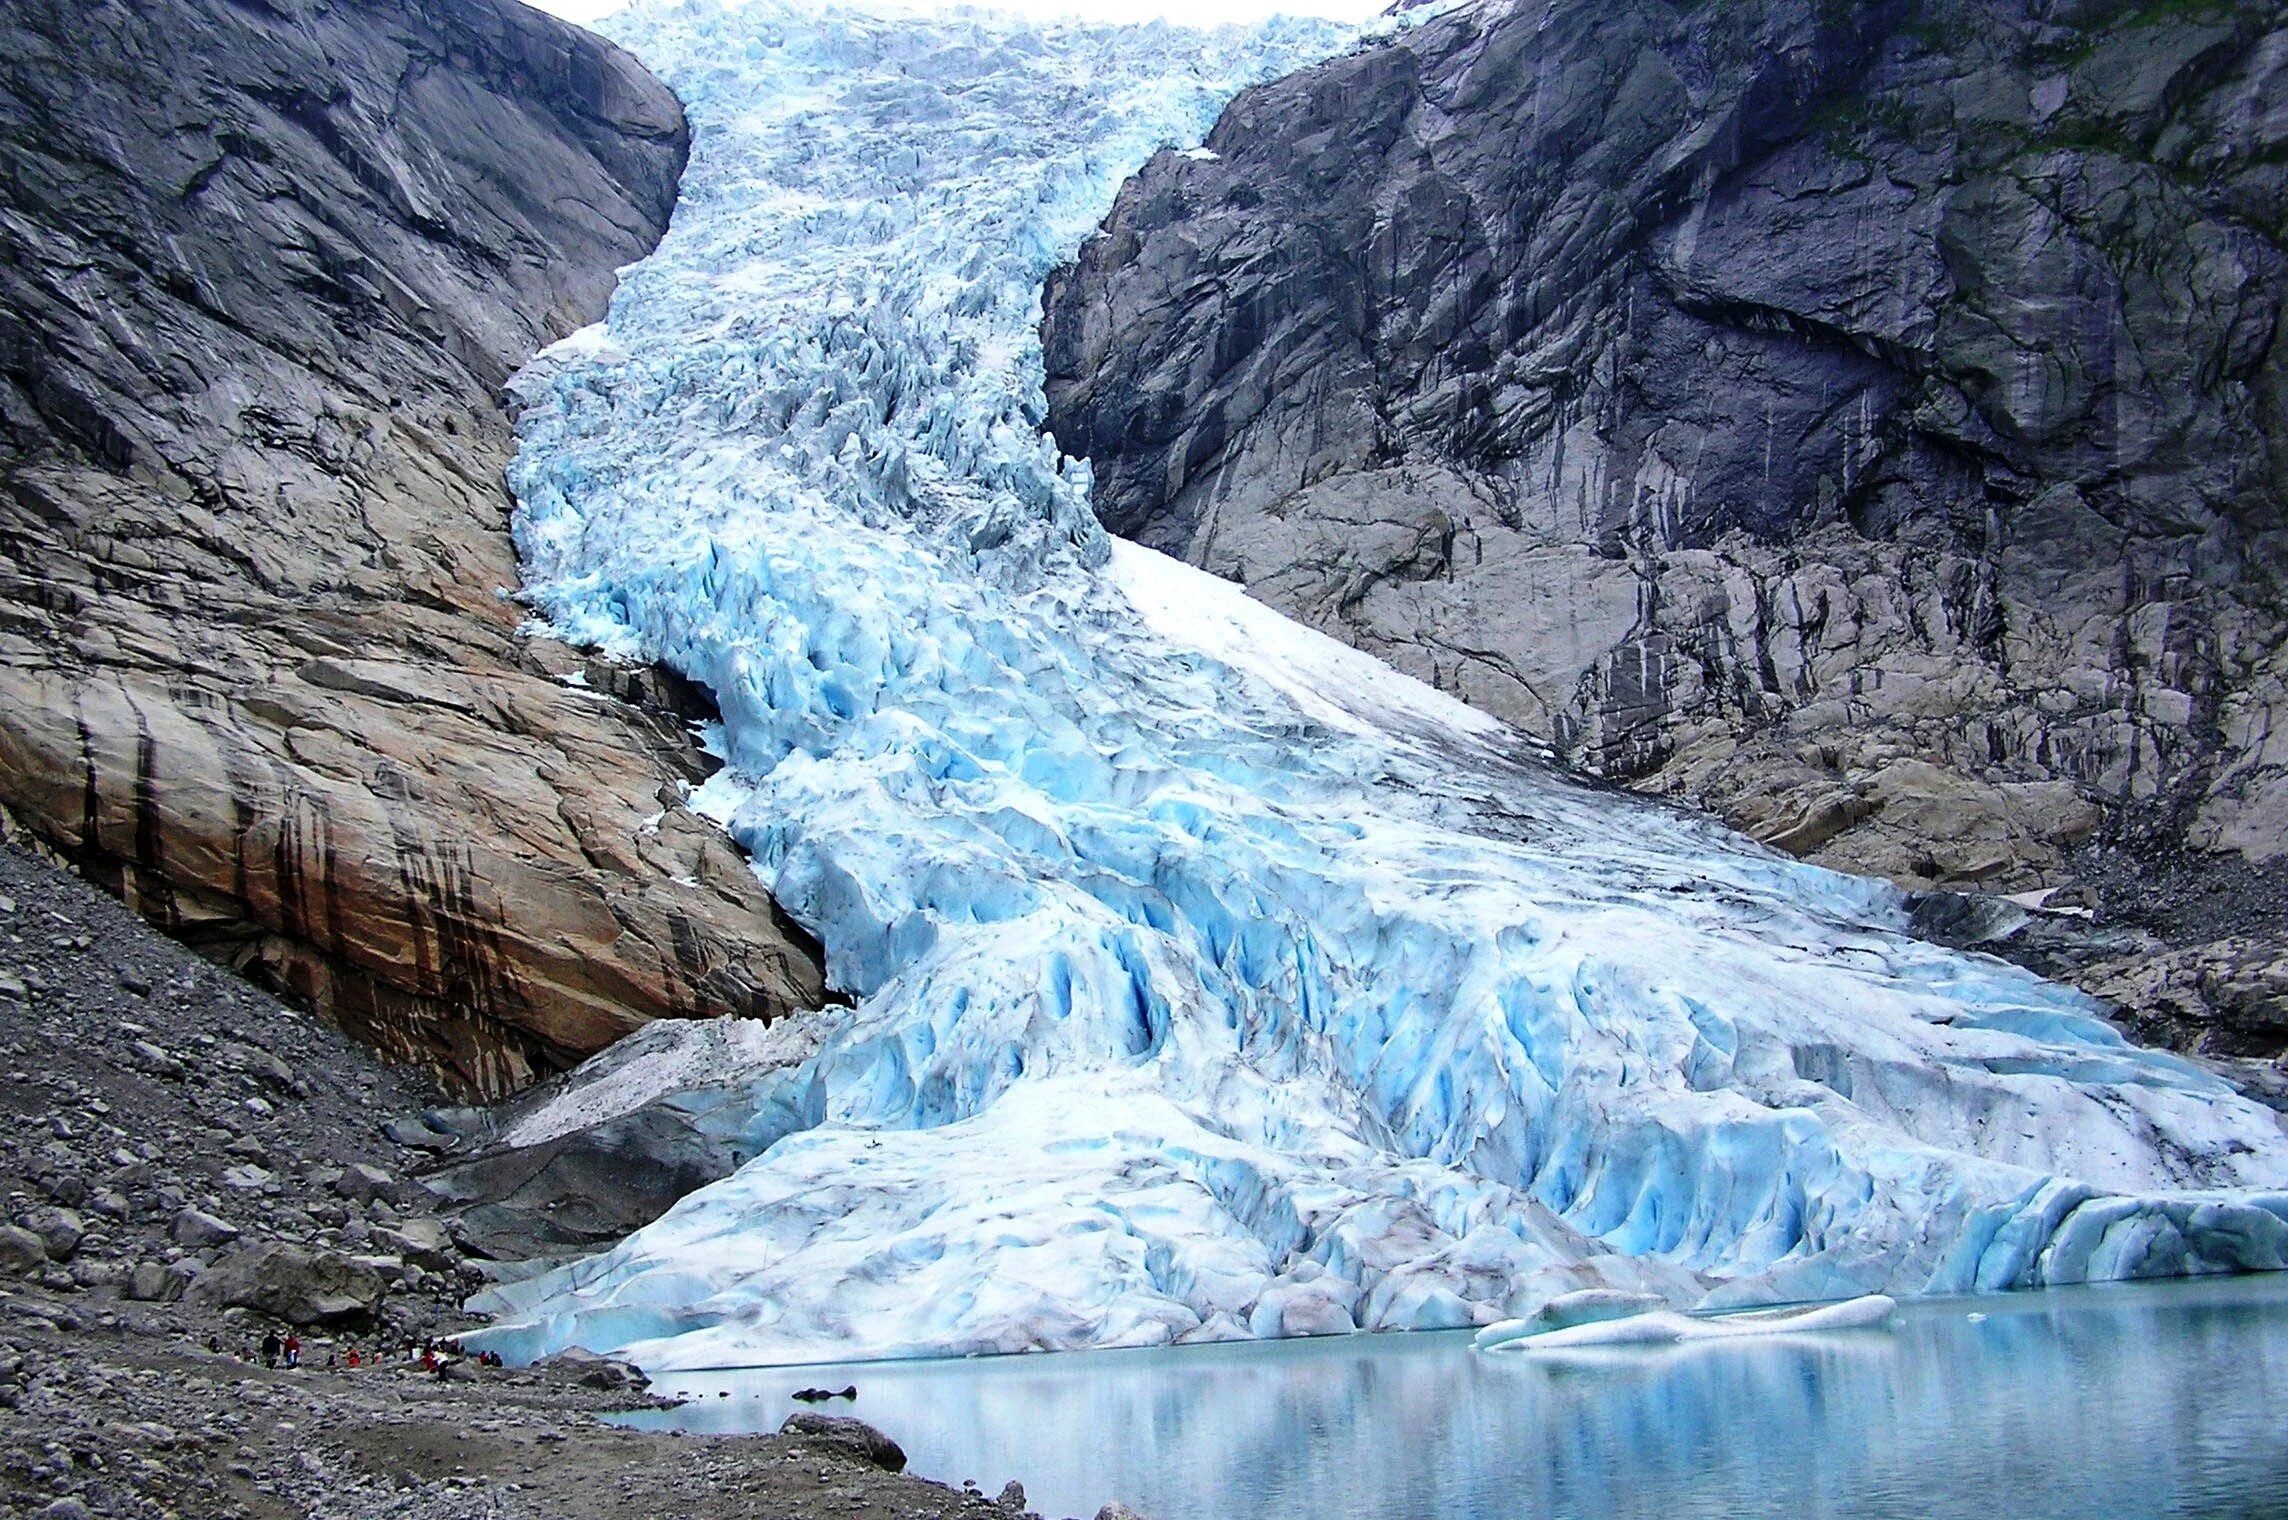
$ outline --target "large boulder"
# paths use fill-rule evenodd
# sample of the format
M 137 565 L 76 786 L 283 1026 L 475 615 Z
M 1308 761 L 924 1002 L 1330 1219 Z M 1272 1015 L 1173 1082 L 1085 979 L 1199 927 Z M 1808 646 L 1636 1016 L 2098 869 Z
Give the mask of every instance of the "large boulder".
M 888 1472 L 902 1472 L 907 1459 L 901 1447 L 886 1434 L 855 1418 L 802 1411 L 789 1415 L 780 1428 L 780 1435 L 802 1438 L 811 1447 L 825 1449 Z
M 136 1263 L 130 1270 L 122 1292 L 128 1300 L 142 1302 L 174 1302 L 183 1296 L 189 1283 L 197 1274 L 174 1270 L 166 1263 L 146 1260 Z
M 564 1349 L 534 1364 L 534 1369 L 544 1375 L 568 1380 L 581 1386 L 609 1392 L 624 1390 L 641 1390 L 649 1385 L 649 1380 L 634 1364 L 594 1353 L 576 1346 Z
M 19 1222 L 42 1240 L 48 1259 L 60 1263 L 70 1262 L 85 1235 L 85 1225 L 80 1215 L 72 1209 L 48 1206 L 34 1209 L 22 1217 Z
M 1681 6 L 1662 0 L 1487 1 L 1236 99 L 1199 154 L 1161 153 L 1135 178 L 1044 302 L 1050 424 L 1066 452 L 1093 460 L 1097 511 L 1110 528 L 1243 583 L 1270 604 L 1511 720 L 1593 773 L 1707 806 L 1784 850 L 1908 883 L 2012 892 L 2072 884 L 2124 856 L 2135 865 L 2099 882 L 2114 912 L 2207 901 L 2242 868 L 2288 875 L 2288 347 L 2280 336 L 2288 247 L 2288 6 L 1967 1 Z
M 18 1226 L 0 1226 L 0 1273 L 18 1276 L 36 1275 L 50 1263 L 44 1244 L 38 1234 Z
M 132 5 L 26 0 L 0 11 L 0 588 L 0 814 L 188 942 L 320 1007 L 347 1030 L 467 1091 L 496 1096 L 596 1050 L 653 1015 L 775 1014 L 820 1000 L 820 962 L 720 833 L 679 809 L 680 788 L 708 768 L 687 730 L 704 699 L 667 674 L 614 666 L 521 634 L 503 470 L 515 443 L 502 385 L 537 348 L 600 315 L 619 267 L 651 248 L 672 207 L 688 134 L 673 95 L 609 43 L 510 0 L 150 0 Z
M 170 1224 L 170 1234 L 175 1243 L 189 1250 L 204 1250 L 229 1244 L 238 1238 L 240 1231 L 235 1225 L 197 1208 L 186 1206 L 177 1212 Z
M 199 1303 L 248 1308 L 268 1317 L 303 1326 L 363 1321 L 379 1310 L 385 1293 L 384 1279 L 371 1265 L 336 1252 L 281 1242 L 271 1242 L 235 1251 L 194 1277 L 186 1296 Z

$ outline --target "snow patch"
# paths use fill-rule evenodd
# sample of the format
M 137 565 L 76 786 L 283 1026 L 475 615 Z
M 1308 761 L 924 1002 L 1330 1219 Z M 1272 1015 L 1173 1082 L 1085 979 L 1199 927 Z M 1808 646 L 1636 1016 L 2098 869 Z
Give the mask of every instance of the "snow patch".
M 1248 595 L 1242 588 L 1139 544 L 1116 540 L 1110 543 L 1109 577 L 1149 628 L 1174 647 L 1191 650 L 1269 684 L 1313 720 L 1349 733 L 1380 737 L 1407 730 L 1440 739 L 1473 738 L 1510 750 L 1528 747 L 1523 737 L 1498 720 L 1317 631 L 1296 623 Z

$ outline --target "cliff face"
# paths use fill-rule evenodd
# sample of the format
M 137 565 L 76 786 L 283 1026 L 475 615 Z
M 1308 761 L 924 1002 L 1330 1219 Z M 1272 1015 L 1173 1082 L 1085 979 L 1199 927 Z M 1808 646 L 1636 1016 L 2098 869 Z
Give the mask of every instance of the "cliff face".
M 0 813 L 177 934 L 310 1000 L 387 1053 L 429 1064 L 462 1090 L 497 1094 L 592 1051 L 654 1014 L 775 1013 L 820 1000 L 819 961 L 722 837 L 676 809 L 677 785 L 700 768 L 668 682 L 649 672 L 594 670 L 563 646 L 519 639 L 503 469 L 515 444 L 501 384 L 536 347 L 601 314 L 618 266 L 647 252 L 666 223 L 688 142 L 679 106 L 641 67 L 600 40 L 506 0 L 17 0 L 0 15 Z
M 2254 912 L 2196 912 L 2223 878 L 2277 887 L 2288 838 L 2288 344 L 2277 331 L 2288 272 L 2288 9 L 2274 3 L 2135 5 L 2098 0 L 1895 0 L 1874 6 L 1491 0 L 1237 100 L 1198 157 L 1163 153 L 1136 179 L 1045 305 L 1052 427 L 1066 451 L 1095 461 L 1098 511 L 1111 528 L 1244 583 L 1263 599 L 1550 739 L 1569 760 L 1629 784 L 1702 802 L 1766 841 L 1839 867 L 1988 890 L 2083 884 L 2091 900 L 2133 900 L 2153 884 L 2120 862 L 2176 858 L 2178 942 L 2239 933 Z M 2239 1014 L 2288 1040 L 2288 1001 L 2274 989 L 2234 1000 Z M 2227 958 L 2280 971 L 2276 922 Z M 2149 958 L 2157 943 L 2131 933 L 2114 955 Z

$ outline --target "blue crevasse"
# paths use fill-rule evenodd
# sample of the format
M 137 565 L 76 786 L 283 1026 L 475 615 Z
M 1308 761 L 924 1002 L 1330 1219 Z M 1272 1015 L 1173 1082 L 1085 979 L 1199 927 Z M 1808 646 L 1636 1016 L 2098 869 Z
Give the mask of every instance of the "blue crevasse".
M 717 693 L 728 767 L 691 800 L 739 839 L 781 904 L 820 938 L 852 1008 L 821 1011 L 788 1059 L 739 1069 L 762 1155 L 609 1252 L 490 1295 L 493 1345 L 526 1356 L 577 1343 L 659 1367 L 992 1351 L 1483 1323 L 1590 1285 L 1725 1302 L 1935 1291 L 2288 1265 L 2288 1145 L 2278 1118 L 2182 1060 L 2128 1046 L 2078 993 L 1910 939 L 1892 889 L 1781 859 L 1702 819 L 1568 780 L 1502 726 L 1279 617 L 1220 582 L 1103 535 L 1087 507 L 1088 472 L 1041 435 L 1039 287 L 1146 156 L 1198 141 L 1234 90 L 1342 45 L 1315 22 L 1207 32 L 700 2 L 626 12 L 612 29 L 684 97 L 696 143 L 674 224 L 656 255 L 627 271 L 607 321 L 555 347 L 525 374 L 516 531 L 531 600 L 559 636 L 674 666 Z

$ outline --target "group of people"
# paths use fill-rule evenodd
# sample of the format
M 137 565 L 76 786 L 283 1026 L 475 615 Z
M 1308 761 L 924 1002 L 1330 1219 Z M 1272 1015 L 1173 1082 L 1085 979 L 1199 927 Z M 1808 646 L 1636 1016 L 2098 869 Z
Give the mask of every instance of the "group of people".
M 237 1357 L 250 1363 L 258 1357 L 265 1368 L 300 1368 L 303 1342 L 290 1326 L 282 1334 L 276 1329 L 267 1330 L 259 1343 L 242 1342 Z M 426 1338 L 418 1341 L 406 1336 L 398 1360 L 405 1364 L 418 1364 L 424 1372 L 437 1373 L 448 1362 L 469 1357 L 458 1338 Z M 384 1365 L 391 1359 L 387 1350 L 378 1344 L 368 1351 L 351 1342 L 343 1351 L 328 1350 L 325 1367 L 353 1369 Z M 482 1348 L 473 1354 L 477 1365 L 496 1369 L 505 1365 L 499 1354 Z M 226 1346 L 219 1333 L 210 1336 L 206 1347 L 212 1354 L 223 1355 Z
M 252 1362 L 259 1356 L 263 1366 L 274 1369 L 280 1367 L 295 1368 L 300 1366 L 302 1343 L 298 1335 L 289 1327 L 282 1336 L 277 1329 L 267 1330 L 259 1344 L 242 1341 L 236 1355 L 240 1361 Z M 220 1334 L 211 1334 L 207 1343 L 208 1352 L 218 1355 L 225 1354 L 225 1344 Z

